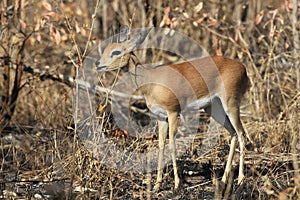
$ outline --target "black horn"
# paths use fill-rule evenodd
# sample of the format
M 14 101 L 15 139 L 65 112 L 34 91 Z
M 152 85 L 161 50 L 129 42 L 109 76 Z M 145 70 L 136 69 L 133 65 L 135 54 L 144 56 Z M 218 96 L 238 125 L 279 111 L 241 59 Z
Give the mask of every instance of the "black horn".
M 110 29 L 111 34 L 111 38 L 110 42 L 113 43 L 114 41 L 114 33 L 113 26 L 111 26 Z

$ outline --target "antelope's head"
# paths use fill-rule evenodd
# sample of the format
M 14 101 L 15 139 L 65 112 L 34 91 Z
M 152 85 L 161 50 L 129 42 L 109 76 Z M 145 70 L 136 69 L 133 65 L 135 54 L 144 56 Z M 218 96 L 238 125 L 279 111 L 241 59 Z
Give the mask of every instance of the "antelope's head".
M 116 35 L 117 37 L 116 41 L 114 40 L 114 36 L 111 37 L 111 40 L 104 50 L 101 55 L 101 58 L 95 62 L 97 70 L 100 72 L 113 70 L 127 66 L 129 62 L 129 60 L 131 56 L 131 52 L 144 41 L 151 29 L 149 30 L 144 30 L 140 31 L 134 35 L 132 36 L 129 35 L 129 30 L 128 26 L 123 26 L 118 34 Z

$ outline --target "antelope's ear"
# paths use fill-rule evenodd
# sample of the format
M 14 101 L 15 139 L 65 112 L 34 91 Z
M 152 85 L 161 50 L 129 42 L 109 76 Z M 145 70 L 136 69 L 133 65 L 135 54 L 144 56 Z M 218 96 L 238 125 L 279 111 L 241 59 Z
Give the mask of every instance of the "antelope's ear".
M 141 31 L 135 35 L 132 39 L 135 41 L 132 41 L 136 44 L 134 45 L 137 46 L 141 45 L 148 36 L 151 31 L 153 27 L 146 29 Z
M 119 31 L 118 39 L 118 43 L 123 42 L 129 39 L 129 27 L 126 25 L 125 25 L 121 27 Z

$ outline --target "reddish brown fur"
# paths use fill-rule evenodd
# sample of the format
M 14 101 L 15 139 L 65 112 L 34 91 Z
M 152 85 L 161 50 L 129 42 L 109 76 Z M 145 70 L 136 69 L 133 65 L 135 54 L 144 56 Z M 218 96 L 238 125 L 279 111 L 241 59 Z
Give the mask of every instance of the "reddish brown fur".
M 208 57 L 187 62 L 170 65 L 160 66 L 154 69 L 144 69 L 142 73 L 147 77 L 147 82 L 151 82 L 151 85 L 144 86 L 139 89 L 144 96 L 151 96 L 153 104 L 155 102 L 167 110 L 172 110 L 180 112 L 183 108 L 182 105 L 186 106 L 188 104 L 200 98 L 211 96 L 215 94 L 220 95 L 224 95 L 222 91 L 225 89 L 227 97 L 235 97 L 238 104 L 248 87 L 248 79 L 246 70 L 243 64 L 227 58 L 219 56 L 215 56 L 213 57 Z M 192 90 L 187 89 L 183 90 L 181 85 L 183 81 L 188 81 L 192 88 Z M 172 71 L 178 72 L 178 77 L 171 76 Z M 188 97 L 193 97 L 189 101 L 185 101 Z M 163 85 L 171 86 L 167 88 Z M 157 84 L 152 83 L 161 83 L 161 85 Z M 176 96 L 172 93 L 178 94 Z M 130 69 L 133 71 L 136 69 Z M 180 103 L 179 101 L 184 101 Z

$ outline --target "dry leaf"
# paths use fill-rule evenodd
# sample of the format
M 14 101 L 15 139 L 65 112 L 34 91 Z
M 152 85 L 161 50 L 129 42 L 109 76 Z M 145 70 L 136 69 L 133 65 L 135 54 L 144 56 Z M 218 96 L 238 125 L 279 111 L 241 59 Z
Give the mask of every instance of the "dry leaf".
M 165 15 L 168 15 L 170 12 L 170 7 L 166 7 L 164 10 Z
M 178 23 L 176 22 L 178 21 L 174 21 L 173 23 L 172 21 L 171 28 L 174 29 L 176 28 Z
M 185 18 L 189 18 L 189 15 L 185 12 L 184 11 L 183 15 Z
M 41 36 L 40 32 L 37 32 L 36 35 L 36 40 L 39 42 L 41 42 Z
M 196 21 L 199 25 L 200 24 L 204 21 L 204 17 L 200 18 Z
M 104 110 L 105 106 L 101 105 L 99 105 L 98 110 L 100 112 L 102 112 Z
M 194 8 L 194 12 L 197 13 L 201 11 L 203 7 L 203 2 L 201 2 Z
M 115 137 L 128 137 L 129 135 L 127 131 L 125 130 L 121 130 L 115 129 L 117 130 L 112 131 L 111 135 Z
M 86 29 L 82 27 L 81 29 L 80 27 L 80 32 L 82 36 L 87 36 L 87 34 Z
M 257 40 L 258 44 L 259 42 L 260 44 L 265 37 L 265 35 L 260 35 Z
M 291 11 L 293 10 L 293 1 L 291 0 L 286 0 L 286 6 L 290 12 Z
M 53 24 L 51 22 L 49 26 L 49 31 L 50 35 L 53 35 Z
M 261 10 L 257 16 L 256 15 L 255 23 L 257 26 L 260 22 L 261 23 L 262 20 L 264 16 L 265 12 L 264 10 Z
M 66 93 L 63 94 L 64 100 L 66 102 L 68 98 L 66 97 L 68 97 Z
M 26 30 L 27 25 L 26 25 L 25 21 L 24 21 L 21 19 L 19 20 L 22 28 L 22 30 Z
M 56 29 L 53 35 L 56 43 L 58 46 L 61 42 L 61 36 L 59 31 L 57 30 Z
M 34 29 L 34 31 L 36 31 L 40 30 L 41 20 L 38 20 L 36 25 Z
M 52 7 L 50 3 L 49 3 L 45 0 L 43 0 L 42 3 L 42 4 L 46 10 L 51 11 L 52 11 Z
M 77 34 L 78 33 L 80 32 L 80 28 L 78 22 L 76 20 L 75 24 L 75 28 Z
M 169 25 L 170 25 L 171 20 L 170 19 L 168 16 L 165 16 L 164 19 L 164 24 Z
M 198 23 L 195 21 L 193 21 L 193 25 L 196 27 L 198 27 Z
M 163 27 L 165 23 L 164 24 L 164 19 L 160 22 L 159 27 Z
M 208 27 L 209 25 L 209 27 L 214 26 L 218 25 L 217 24 L 217 20 L 211 17 L 209 17 Z
M 288 49 L 290 45 L 287 43 L 289 42 L 285 42 L 285 49 Z
M 55 12 L 49 12 L 42 14 L 45 16 L 50 16 L 50 17 L 58 19 L 58 14 Z

